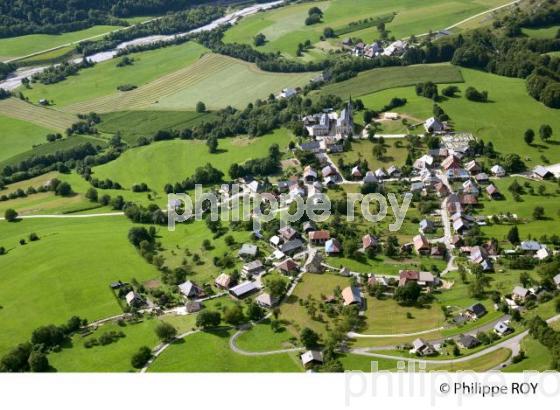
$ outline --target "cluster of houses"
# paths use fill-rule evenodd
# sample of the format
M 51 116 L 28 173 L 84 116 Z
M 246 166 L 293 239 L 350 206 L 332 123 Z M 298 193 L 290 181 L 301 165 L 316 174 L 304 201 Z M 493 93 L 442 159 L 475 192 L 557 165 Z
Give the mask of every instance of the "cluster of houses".
M 399 57 L 403 55 L 410 46 L 408 42 L 403 40 L 398 40 L 390 42 L 384 41 L 376 41 L 370 44 L 367 44 L 361 41 L 354 44 L 351 39 L 346 39 L 342 41 L 344 48 L 351 51 L 354 56 L 372 59 L 382 56 L 395 57 Z
M 339 114 L 333 110 L 326 110 L 323 112 L 310 115 L 303 118 L 303 123 L 310 137 L 313 137 L 317 139 L 322 139 L 330 137 L 338 141 L 352 136 L 354 132 L 353 109 L 352 101 L 349 101 Z

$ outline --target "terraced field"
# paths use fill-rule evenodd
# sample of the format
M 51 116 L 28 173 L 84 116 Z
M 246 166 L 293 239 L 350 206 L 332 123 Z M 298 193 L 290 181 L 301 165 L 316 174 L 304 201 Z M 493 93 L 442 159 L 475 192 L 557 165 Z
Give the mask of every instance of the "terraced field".
M 42 127 L 57 131 L 62 132 L 77 120 L 76 116 L 70 113 L 58 111 L 50 108 L 46 108 L 27 103 L 19 99 L 13 98 L 0 100 L 0 114 L 32 123 Z
M 255 65 L 217 54 L 207 54 L 190 66 L 160 77 L 153 81 L 132 91 L 114 94 L 67 106 L 65 110 L 72 112 L 85 112 L 94 111 L 99 113 L 123 110 L 140 109 L 192 110 L 198 101 L 204 101 L 209 109 L 223 108 L 228 105 L 240 107 L 258 98 L 263 98 L 274 92 L 279 92 L 282 88 L 299 86 L 303 85 L 317 74 L 315 73 L 287 74 L 275 73 L 269 73 L 259 70 Z M 250 88 L 245 86 L 250 84 Z

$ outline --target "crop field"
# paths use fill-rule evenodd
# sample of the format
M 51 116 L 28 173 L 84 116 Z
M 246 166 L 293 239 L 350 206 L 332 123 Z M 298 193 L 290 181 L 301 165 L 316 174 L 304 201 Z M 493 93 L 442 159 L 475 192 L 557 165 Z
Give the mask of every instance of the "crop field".
M 168 74 L 189 66 L 198 60 L 207 49 L 195 42 L 188 42 L 177 46 L 167 47 L 134 54 L 128 57 L 134 60 L 133 64 L 122 67 L 116 67 L 121 58 L 113 59 L 99 63 L 88 69 L 81 70 L 77 75 L 71 76 L 59 83 L 46 85 L 38 83 L 32 85 L 32 89 L 22 89 L 22 92 L 34 102 L 43 98 L 53 101 L 54 105 L 58 108 L 76 105 L 96 99 L 109 97 L 116 98 L 120 95 L 127 96 L 127 92 L 118 92 L 117 87 L 124 84 L 132 84 L 140 87 Z M 90 109 L 76 110 L 76 112 L 90 112 Z M 119 105 L 110 107 L 115 111 L 119 110 Z
M 523 79 L 508 78 L 469 69 L 461 68 L 464 83 L 456 84 L 462 92 L 457 97 L 446 99 L 438 103 L 450 117 L 456 131 L 470 132 L 487 142 L 492 141 L 496 150 L 502 153 L 516 153 L 521 155 L 529 168 L 543 163 L 542 156 L 548 159 L 552 164 L 560 162 L 560 152 L 557 148 L 560 132 L 560 118 L 554 109 L 547 107 L 535 100 L 527 94 L 525 83 Z M 408 114 L 416 118 L 425 119 L 432 116 L 433 101 L 416 95 L 413 86 L 386 90 L 360 97 L 368 108 L 377 109 L 385 105 L 394 97 L 407 98 L 407 104 L 393 111 Z M 468 85 L 480 90 L 487 90 L 489 94 L 489 103 L 478 103 L 467 100 L 463 94 Z M 538 137 L 538 130 L 542 124 L 549 124 L 555 132 L 550 143 L 544 144 Z M 523 135 L 527 128 L 535 129 L 537 137 L 533 145 L 529 146 L 524 142 Z
M 458 67 L 447 64 L 434 64 L 432 65 L 418 65 L 399 67 L 389 67 L 374 69 L 360 73 L 356 77 L 342 82 L 330 84 L 325 87 L 319 92 L 323 94 L 334 94 L 346 99 L 350 95 L 356 97 L 392 88 L 413 85 L 422 82 L 430 81 L 441 84 L 446 83 L 455 83 L 462 82 L 463 78 Z M 388 101 L 381 105 L 378 109 L 388 102 Z
M 0 325 L 4 330 L 0 336 L 0 353 L 28 339 L 32 330 L 41 325 L 65 323 L 73 314 L 83 317 L 91 321 L 120 313 L 121 309 L 108 285 L 117 280 L 130 281 L 133 277 L 140 281 L 157 278 L 159 274 L 154 266 L 147 264 L 128 241 L 127 234 L 132 225 L 125 217 L 105 217 L 88 219 L 47 219 L 25 220 L 15 223 L 0 221 L 0 242 L 8 252 L 0 259 L 0 278 L 3 284 L 0 288 L 0 300 L 3 307 L 0 311 Z M 18 241 L 33 232 L 41 239 L 21 246 Z M 114 263 L 117 259 L 128 261 L 123 265 Z
M 255 65 L 217 54 L 207 54 L 193 64 L 168 74 L 161 76 L 145 85 L 131 91 L 112 94 L 66 106 L 65 110 L 72 112 L 86 112 L 93 111 L 101 113 L 134 109 L 193 110 L 198 101 L 204 101 L 208 109 L 223 108 L 228 105 L 242 107 L 258 98 L 266 98 L 271 93 L 278 93 L 283 88 L 301 86 L 308 82 L 317 73 L 306 73 L 290 74 L 265 72 L 257 69 Z
M 123 187 L 129 187 L 135 183 L 146 182 L 151 189 L 157 192 L 162 192 L 165 184 L 179 182 L 193 175 L 196 168 L 209 163 L 226 174 L 233 163 L 241 163 L 251 158 L 258 158 L 266 156 L 270 145 L 277 143 L 284 150 L 291 139 L 291 134 L 283 129 L 268 135 L 252 139 L 245 137 L 230 138 L 218 140 L 220 152 L 213 154 L 208 154 L 208 148 L 203 141 L 179 140 L 157 142 L 150 145 L 128 150 L 116 160 L 93 169 L 95 176 L 101 179 L 109 178 L 120 183 Z
M 45 136 L 52 131 L 46 128 L 27 122 L 2 115 L 0 115 L 0 163 L 13 156 L 32 149 L 33 145 L 46 142 Z
M 325 28 L 341 29 L 352 22 L 372 17 L 380 17 L 396 13 L 395 19 L 386 25 L 390 36 L 401 38 L 426 33 L 430 30 L 436 31 L 442 29 L 480 12 L 505 3 L 505 0 L 460 0 L 452 2 L 437 0 L 431 0 L 420 2 L 413 0 L 333 0 L 316 2 L 311 5 L 307 3 L 292 5 L 269 11 L 246 18 L 226 32 L 225 42 L 253 44 L 253 38 L 259 33 L 263 33 L 267 39 L 267 43 L 258 49 L 269 52 L 280 52 L 285 56 L 295 58 L 298 44 L 309 40 L 317 47 L 309 53 L 305 53 L 303 59 L 317 59 L 324 58 L 323 45 L 319 42 Z M 318 6 L 324 13 L 323 23 L 308 26 L 304 25 L 308 10 L 313 6 Z M 367 42 L 372 42 L 380 36 L 375 27 L 371 27 L 344 35 L 363 39 Z
M 16 98 L 9 98 L 4 100 L 0 100 L 0 115 L 3 115 L 31 123 L 54 131 L 63 132 L 73 123 L 77 121 L 77 117 L 72 114 L 59 111 L 54 109 L 41 107 L 28 103 Z
M 125 141 L 129 144 L 134 144 L 142 136 L 149 137 L 159 130 L 170 130 L 174 129 L 178 130 L 190 127 L 194 127 L 203 122 L 210 122 L 216 117 L 210 113 L 200 113 L 185 111 L 125 111 L 102 114 L 102 122 L 98 125 L 98 129 L 104 133 L 112 134 L 119 132 Z
M 119 26 L 113 26 L 99 25 L 86 29 L 57 35 L 39 34 L 35 34 L 9 38 L 0 39 L 0 60 L 4 60 L 9 59 L 26 56 L 30 54 L 57 47 L 70 43 L 80 41 L 95 36 L 101 35 L 120 28 Z
M 149 368 L 149 372 L 303 372 L 298 356 L 286 353 L 274 355 L 256 357 L 240 355 L 232 351 L 229 346 L 229 339 L 233 334 L 234 330 L 224 329 L 219 329 L 211 332 L 200 332 L 186 337 L 182 340 L 175 343 L 160 355 Z

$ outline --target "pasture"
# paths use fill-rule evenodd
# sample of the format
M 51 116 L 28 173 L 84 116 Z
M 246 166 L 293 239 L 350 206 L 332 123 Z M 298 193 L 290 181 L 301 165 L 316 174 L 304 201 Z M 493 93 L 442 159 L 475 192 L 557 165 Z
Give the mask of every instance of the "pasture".
M 46 128 L 27 122 L 2 115 L 0 115 L 0 162 L 7 160 L 11 157 L 31 149 L 34 145 L 46 142 L 45 136 L 53 131 Z
M 179 182 L 193 175 L 196 169 L 208 163 L 221 170 L 226 176 L 230 167 L 233 163 L 242 163 L 251 158 L 259 158 L 267 156 L 269 147 L 276 142 L 284 150 L 292 137 L 288 130 L 280 129 L 271 134 L 256 138 L 240 137 L 223 139 L 219 140 L 219 152 L 215 154 L 209 154 L 205 141 L 177 140 L 156 142 L 149 145 L 128 150 L 116 160 L 93 169 L 95 176 L 100 179 L 109 178 L 120 183 L 123 187 L 129 187 L 135 183 L 145 182 L 153 191 L 162 192 L 165 184 Z
M 273 331 L 270 325 L 270 320 L 267 319 L 261 323 L 255 325 L 248 331 L 243 333 L 236 339 L 236 343 L 239 348 L 251 352 L 258 352 L 285 349 L 295 347 L 289 340 L 295 338 L 283 327 L 277 332 Z
M 0 302 L 3 307 L 0 311 L 0 325 L 4 331 L 0 334 L 0 353 L 4 353 L 11 347 L 28 339 L 33 329 L 41 325 L 65 323 L 74 314 L 92 321 L 120 313 L 121 309 L 109 287 L 110 283 L 117 280 L 129 281 L 135 277 L 139 282 L 160 277 L 157 269 L 144 261 L 127 239 L 127 234 L 132 225 L 126 218 L 118 216 L 86 219 L 48 219 L 24 220 L 14 223 L 0 221 L 0 242 L 8 252 L 0 258 Z M 36 232 L 40 240 L 22 245 L 18 244 L 20 239 L 26 239 L 31 232 Z M 115 260 L 126 260 L 126 264 L 116 264 Z
M 3 115 L 24 121 L 52 130 L 63 133 L 70 125 L 78 120 L 75 115 L 50 108 L 46 108 L 31 104 L 16 98 L 9 98 L 0 101 L 0 115 Z
M 560 30 L 560 25 L 551 26 L 542 28 L 537 28 L 533 29 L 527 28 L 523 28 L 522 31 L 527 37 L 539 39 L 551 39 L 555 38 L 557 34 Z
M 229 340 L 235 331 L 225 328 L 221 328 L 211 331 L 201 332 L 188 336 L 172 345 L 157 358 L 149 368 L 148 372 L 284 372 L 303 372 L 298 355 L 285 353 L 273 355 L 256 357 L 240 355 L 232 351 L 229 346 Z
M 408 153 L 408 151 L 405 145 L 404 139 L 386 139 L 385 142 L 386 151 L 382 158 L 377 158 L 373 153 L 373 147 L 376 145 L 368 140 L 356 140 L 352 142 L 352 145 L 350 150 L 340 154 L 332 155 L 335 161 L 342 157 L 346 164 L 354 163 L 359 160 L 366 160 L 370 169 L 375 170 L 379 168 L 387 168 L 393 165 L 400 167 L 404 166 Z M 402 142 L 402 146 L 395 146 L 394 143 L 398 141 Z
M 149 137 L 160 130 L 178 130 L 191 127 L 194 127 L 203 122 L 209 122 L 215 119 L 214 115 L 210 113 L 200 113 L 185 111 L 124 111 L 104 114 L 101 116 L 102 122 L 98 125 L 98 129 L 103 133 L 112 134 L 119 132 L 125 141 L 129 144 L 135 144 L 140 136 Z
M 469 69 L 461 68 L 464 84 L 456 84 L 461 92 L 457 97 L 444 99 L 438 103 L 450 117 L 456 131 L 472 132 L 475 137 L 482 138 L 485 142 L 492 141 L 496 150 L 504 154 L 511 153 L 521 154 L 529 169 L 543 162 L 542 155 L 552 163 L 560 162 L 560 151 L 556 146 L 560 133 L 560 117 L 553 108 L 548 108 L 528 95 L 524 79 L 509 78 Z M 408 114 L 416 118 L 425 119 L 433 116 L 433 101 L 416 95 L 413 86 L 389 89 L 360 97 L 367 108 L 377 109 L 385 105 L 394 97 L 407 98 L 407 104 L 394 110 L 398 112 Z M 542 124 L 550 124 L 554 132 L 551 143 L 543 144 L 538 137 L 531 147 L 524 142 L 523 135 L 526 129 L 531 128 L 537 132 Z M 464 96 L 464 91 L 470 85 L 479 90 L 487 90 L 489 94 L 489 103 L 470 102 Z
M 189 66 L 199 59 L 201 55 L 207 51 L 203 46 L 193 42 L 188 42 L 177 46 L 167 47 L 133 54 L 128 57 L 134 60 L 133 64 L 121 67 L 116 66 L 122 58 L 116 58 L 96 64 L 94 67 L 82 70 L 76 75 L 70 76 L 63 81 L 55 84 L 46 85 L 38 83 L 32 84 L 32 89 L 22 89 L 21 91 L 34 102 L 43 98 L 53 101 L 57 108 L 75 105 L 79 107 L 81 103 L 108 96 L 115 98 L 120 95 L 127 96 L 127 92 L 118 92 L 117 87 L 123 84 L 133 84 L 140 87 L 161 77 Z M 74 112 L 90 112 L 90 109 L 78 110 Z M 113 106 L 112 110 L 118 111 L 119 106 Z

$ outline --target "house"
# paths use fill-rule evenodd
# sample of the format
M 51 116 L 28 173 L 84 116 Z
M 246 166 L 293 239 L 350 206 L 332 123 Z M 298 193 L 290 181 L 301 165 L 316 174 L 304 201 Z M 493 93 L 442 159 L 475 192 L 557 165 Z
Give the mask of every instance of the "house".
M 190 281 L 187 281 L 179 285 L 179 291 L 187 298 L 197 298 L 205 296 L 205 292 L 204 291 L 201 287 Z
M 125 299 L 127 304 L 132 307 L 138 307 L 144 305 L 145 303 L 144 299 L 137 293 L 133 291 L 131 291 L 126 294 Z
M 552 172 L 540 165 L 539 165 L 533 169 L 533 177 L 540 180 L 550 179 L 554 176 Z
M 513 330 L 506 322 L 502 321 L 499 321 L 494 327 L 494 332 L 500 336 L 504 336 L 512 332 L 513 332 Z
M 256 180 L 254 180 L 247 184 L 248 189 L 253 193 L 262 193 L 264 189 L 263 184 Z
M 264 271 L 264 267 L 261 261 L 260 260 L 256 260 L 251 262 L 244 265 L 242 269 L 242 274 L 246 276 L 246 277 L 250 277 L 255 275 L 259 275 L 260 273 Z
M 352 168 L 351 173 L 352 177 L 356 179 L 360 179 L 363 176 L 361 171 L 360 170 L 359 166 L 356 166 Z
M 529 254 L 534 254 L 542 248 L 542 246 L 539 242 L 531 240 L 527 240 L 529 241 L 522 241 L 519 248 L 523 252 Z
M 405 286 L 408 283 L 413 281 L 414 282 L 418 282 L 419 277 L 419 273 L 418 271 L 406 270 L 401 270 L 399 273 L 399 282 L 398 286 L 401 287 Z
M 281 250 L 285 255 L 292 256 L 299 252 L 303 250 L 304 246 L 304 243 L 299 239 L 294 239 L 285 243 L 281 246 Z
M 470 178 L 470 174 L 465 169 L 459 168 L 449 168 L 445 173 L 446 177 L 451 181 L 465 181 L 469 179 Z
M 339 270 L 339 274 L 342 276 L 346 277 L 350 277 L 351 276 L 351 272 L 347 267 L 343 267 Z
M 484 305 L 480 303 L 476 303 L 465 310 L 464 315 L 470 320 L 476 320 L 483 316 L 487 313 L 487 311 Z
M 413 167 L 418 170 L 426 169 L 432 167 L 435 158 L 430 155 L 424 155 L 418 159 L 414 162 Z
M 414 248 L 417 253 L 420 254 L 425 254 L 429 252 L 430 250 L 429 242 L 425 236 L 421 234 L 420 235 L 416 235 L 413 239 Z
M 312 221 L 305 221 L 302 227 L 304 232 L 308 234 L 309 232 L 314 231 L 316 230 L 316 226 L 314 222 Z
M 431 233 L 435 231 L 435 225 L 432 220 L 424 219 L 421 222 L 420 220 L 419 227 L 420 231 L 424 234 L 429 233 Z
M 491 173 L 496 177 L 503 177 L 506 175 L 506 171 L 505 170 L 502 166 L 498 165 L 494 165 L 491 169 Z
M 353 117 L 353 105 L 351 100 L 350 100 L 340 114 L 336 121 L 336 135 L 344 138 L 353 135 L 354 128 Z
M 321 254 L 315 249 L 311 249 L 308 255 L 308 257 L 305 263 L 304 268 L 306 272 L 315 273 L 321 273 L 324 271 L 323 262 L 323 258 Z
M 343 302 L 344 306 L 355 305 L 353 304 L 360 305 L 362 304 L 362 299 L 360 291 L 360 289 L 354 286 L 350 286 L 343 289 L 341 294 L 343 299 Z
M 254 258 L 257 256 L 258 252 L 258 248 L 256 245 L 250 244 L 243 244 L 241 248 L 238 253 L 238 256 L 243 259 L 249 259 Z
M 446 253 L 446 248 L 444 244 L 440 243 L 439 243 L 431 247 L 430 256 L 433 258 L 437 258 L 441 259 L 445 257 Z
M 455 169 L 461 168 L 461 163 L 459 159 L 455 156 L 453 155 L 449 155 L 441 164 L 441 166 L 444 170 Z
M 332 187 L 336 185 L 337 181 L 336 175 L 335 175 L 325 178 L 323 182 L 326 187 Z
M 319 230 L 321 231 L 316 231 L 310 232 L 308 236 L 311 243 L 315 245 L 324 245 L 326 241 L 330 240 L 330 232 L 326 230 Z
M 525 301 L 530 294 L 530 291 L 520 286 L 517 286 L 513 289 L 512 294 L 512 299 L 517 303 L 521 303 L 525 302 Z
M 431 117 L 426 120 L 424 124 L 424 127 L 427 133 L 435 133 L 444 131 L 445 128 L 443 123 L 436 118 L 435 117 Z
M 342 248 L 340 243 L 336 238 L 332 238 L 325 243 L 325 252 L 330 255 L 337 254 L 341 252 Z
M 271 308 L 277 304 L 279 300 L 278 298 L 273 297 L 268 293 L 264 293 L 260 294 L 255 300 L 258 305 L 264 308 Z
M 362 245 L 364 250 L 372 248 L 377 248 L 378 244 L 378 239 L 370 234 L 367 234 L 362 237 Z
M 231 276 L 225 273 L 221 273 L 215 280 L 215 286 L 221 289 L 229 289 L 232 283 L 232 279 Z
M 324 178 L 331 176 L 333 176 L 337 174 L 335 169 L 332 166 L 328 165 L 321 170 L 321 173 Z
M 245 297 L 258 290 L 259 290 L 259 286 L 256 282 L 246 281 L 236 286 L 231 288 L 229 291 L 232 296 L 238 299 L 240 299 Z
M 298 237 L 298 233 L 295 229 L 290 226 L 286 226 L 278 230 L 278 233 L 283 240 L 285 241 L 289 241 L 294 239 Z
M 187 313 L 194 313 L 199 312 L 202 308 L 203 307 L 201 302 L 197 301 L 190 301 L 186 303 L 185 308 Z
M 456 194 L 450 194 L 445 200 L 445 204 L 448 211 L 448 212 L 453 214 L 458 212 L 462 212 L 462 207 L 461 205 L 459 196 Z
M 499 199 L 501 196 L 501 194 L 497 187 L 493 184 L 491 184 L 486 187 L 486 191 L 490 199 Z
M 478 187 L 473 181 L 469 179 L 463 183 L 462 190 L 463 193 L 468 194 L 474 195 L 478 196 L 480 191 Z
M 470 161 L 465 165 L 465 169 L 471 173 L 473 175 L 478 174 L 482 169 L 478 163 L 474 160 L 471 161 Z
M 296 89 L 292 88 L 284 88 L 280 94 L 279 93 L 279 98 L 289 98 L 293 96 L 297 95 L 298 91 Z
M 560 289 L 560 272 L 559 274 L 553 277 L 553 281 L 556 286 L 556 287 Z
M 277 267 L 282 273 L 287 274 L 291 274 L 296 272 L 299 270 L 299 266 L 294 260 L 290 259 L 286 259 L 286 260 L 279 264 Z
M 378 168 L 374 173 L 374 174 L 378 180 L 379 180 L 387 178 L 387 174 L 386 173 L 382 168 Z
M 471 206 L 475 206 L 478 205 L 478 200 L 476 196 L 472 194 L 462 194 L 464 195 L 460 195 L 460 202 L 463 207 Z
M 393 165 L 387 169 L 387 175 L 391 178 L 398 178 L 401 176 L 401 172 L 400 169 Z
M 551 256 L 551 252 L 545 247 L 543 246 L 541 249 L 536 252 L 535 257 L 536 258 L 541 261 L 546 259 Z
M 300 356 L 303 366 L 307 368 L 315 365 L 319 365 L 323 363 L 323 356 L 321 352 L 317 351 L 309 350 L 304 353 Z
M 283 242 L 281 238 L 279 236 L 275 235 L 271 237 L 269 241 L 270 245 L 276 248 L 278 248 Z
M 410 192 L 414 193 L 417 192 L 421 192 L 424 188 L 424 183 L 422 182 L 413 182 L 411 183 Z
M 430 356 L 435 354 L 436 352 L 435 348 L 428 342 L 420 338 L 418 338 L 411 343 L 413 347 L 410 351 L 411 354 L 415 354 L 419 356 Z
M 484 271 L 491 271 L 493 268 L 491 261 L 488 257 L 488 251 L 484 248 L 479 246 L 475 246 L 470 249 L 470 260 L 472 263 L 480 265 Z
M 403 54 L 406 50 L 408 46 L 408 42 L 401 40 L 397 40 L 392 43 L 384 49 L 382 54 L 386 56 L 399 56 Z
M 429 155 L 434 157 L 435 158 L 446 158 L 449 154 L 449 152 L 447 148 L 441 147 L 439 148 L 429 149 L 428 152 Z
M 313 182 L 316 180 L 317 180 L 318 175 L 316 171 L 310 166 L 306 166 L 303 173 L 303 178 L 307 183 Z
M 467 349 L 471 349 L 476 347 L 479 346 L 481 342 L 475 337 L 467 334 L 468 335 L 460 335 L 459 339 L 457 341 L 457 345 L 462 348 Z
M 449 190 L 447 186 L 442 182 L 440 181 L 434 185 L 434 189 L 438 197 L 441 198 L 446 197 L 448 194 L 449 196 Z
M 321 152 L 321 148 L 320 143 L 319 141 L 312 141 L 300 144 L 300 148 L 304 151 L 313 153 L 317 153 Z
M 479 183 L 486 183 L 489 181 L 489 177 L 488 174 L 482 172 L 477 174 L 476 174 L 474 178 Z

